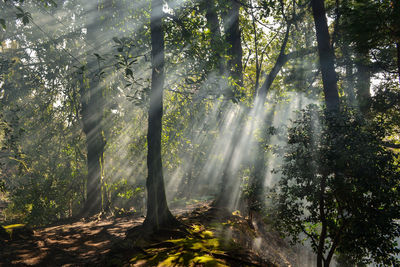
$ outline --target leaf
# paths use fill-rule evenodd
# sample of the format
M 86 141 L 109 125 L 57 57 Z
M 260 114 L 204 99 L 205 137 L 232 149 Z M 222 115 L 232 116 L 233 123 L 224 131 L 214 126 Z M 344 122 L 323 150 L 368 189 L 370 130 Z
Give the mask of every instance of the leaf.
M 129 76 L 133 77 L 133 71 L 131 69 L 127 68 L 125 72 L 126 72 L 126 76 Z
M 97 53 L 94 53 L 94 54 L 97 58 L 99 60 L 106 60 L 104 58 Z
M 29 23 L 29 17 L 28 16 L 24 16 L 22 19 L 23 24 L 26 25 Z
M 3 29 L 6 30 L 6 23 L 4 19 L 0 19 L 0 23 Z
M 18 7 L 15 8 L 23 14 L 25 13 L 22 8 Z
M 121 40 L 116 37 L 113 37 L 112 39 L 114 42 L 122 45 L 122 44 Z
M 131 61 L 128 65 L 132 65 L 132 64 L 137 62 L 137 60 L 135 59 Z

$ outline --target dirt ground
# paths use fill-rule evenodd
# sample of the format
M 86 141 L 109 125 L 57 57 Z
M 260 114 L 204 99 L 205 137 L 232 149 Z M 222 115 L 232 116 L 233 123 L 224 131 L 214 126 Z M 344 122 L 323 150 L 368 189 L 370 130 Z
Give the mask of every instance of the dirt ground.
M 68 223 L 62 223 L 46 227 L 34 229 L 34 236 L 27 239 L 23 239 L 8 241 L 4 244 L 0 244 L 0 266 L 60 266 L 100 266 L 105 256 L 114 244 L 124 239 L 126 234 L 127 230 L 142 223 L 145 218 L 140 216 L 126 216 L 128 217 L 116 218 L 112 217 L 103 219 L 83 219 Z M 189 206 L 183 209 L 173 209 L 172 212 L 176 215 L 180 215 L 202 205 L 200 204 Z
M 103 266 L 110 258 L 115 258 L 125 251 L 116 250 L 125 238 L 128 230 L 143 223 L 145 217 L 133 215 L 119 218 L 112 217 L 100 219 L 96 218 L 71 221 L 34 229 L 34 235 L 25 239 L 21 238 L 0 244 L 0 267 L 6 266 Z M 213 228 L 218 229 L 219 235 L 224 240 L 233 240 L 240 247 L 214 254 L 225 260 L 227 266 L 236 266 L 229 263 L 238 260 L 255 263 L 254 266 L 310 266 L 302 264 L 296 264 L 296 258 L 291 249 L 277 235 L 261 229 L 255 231 L 244 218 L 239 215 L 225 214 L 219 210 L 210 209 L 210 203 L 198 203 L 179 209 L 171 209 L 172 213 L 182 222 L 186 225 L 206 225 L 210 222 L 220 222 Z M 134 253 L 130 251 L 128 260 Z M 170 249 L 166 246 L 165 250 Z
M 125 238 L 125 234 L 128 229 L 143 222 L 143 218 L 138 218 L 126 217 L 124 218 L 118 218 L 84 221 L 77 221 L 72 223 L 53 226 L 40 229 L 35 229 L 33 238 L 26 240 L 22 239 L 18 240 L 10 241 L 2 245 L 3 249 L 0 259 L 0 266 L 27 266 L 31 265 L 42 266 L 93 266 L 101 262 L 102 258 L 110 249 L 113 244 Z

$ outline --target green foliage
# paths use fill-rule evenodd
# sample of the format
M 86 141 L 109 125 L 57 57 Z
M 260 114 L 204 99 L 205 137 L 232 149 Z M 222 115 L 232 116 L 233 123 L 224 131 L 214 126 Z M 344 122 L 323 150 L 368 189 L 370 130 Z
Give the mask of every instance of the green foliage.
M 356 263 L 368 263 L 371 259 L 378 263 L 389 265 L 399 263 L 393 256 L 400 252 L 395 239 L 400 235 L 400 226 L 398 222 L 400 215 L 400 180 L 399 155 L 383 147 L 382 140 L 387 133 L 381 125 L 363 119 L 350 108 L 335 116 L 325 113 L 316 106 L 310 106 L 299 114 L 298 118 L 289 130 L 289 142 L 281 170 L 283 177 L 275 189 L 277 224 L 281 231 L 291 236 L 294 242 L 300 241 L 302 235 L 309 239 L 314 250 L 326 256 L 334 251 L 344 254 Z M 324 247 L 318 247 L 321 241 Z M 322 230 L 326 228 L 326 236 Z
M 107 186 L 108 198 L 112 207 L 115 209 L 116 213 L 120 213 L 119 211 L 123 212 L 127 210 L 133 209 L 139 211 L 144 211 L 144 205 L 145 193 L 144 186 L 138 186 L 138 184 L 133 182 L 126 179 L 122 179 Z

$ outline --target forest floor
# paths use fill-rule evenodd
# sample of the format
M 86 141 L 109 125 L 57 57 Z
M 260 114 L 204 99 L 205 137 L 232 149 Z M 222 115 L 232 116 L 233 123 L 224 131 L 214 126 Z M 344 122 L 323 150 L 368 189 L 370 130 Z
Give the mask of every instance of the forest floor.
M 126 238 L 127 230 L 142 224 L 144 218 L 140 216 L 128 216 L 120 218 L 111 217 L 102 219 L 96 218 L 64 222 L 41 228 L 34 229 L 33 235 L 6 241 L 0 245 L 0 266 L 166 266 L 293 266 L 297 266 L 296 252 L 275 234 L 250 224 L 239 214 L 230 214 L 211 208 L 209 203 L 199 203 L 172 210 L 179 220 L 189 228 L 189 236 L 177 236 L 173 234 L 166 237 L 159 236 L 148 243 L 131 245 L 133 241 Z
M 102 256 L 108 253 L 112 245 L 124 239 L 126 231 L 130 228 L 143 222 L 143 218 L 127 217 L 122 218 L 116 218 L 94 219 L 86 221 L 82 220 L 69 223 L 64 223 L 42 228 L 34 229 L 34 235 L 30 237 L 24 237 L 9 241 L 3 244 L 3 252 L 0 258 L 0 266 L 76 266 L 95 265 L 101 262 Z

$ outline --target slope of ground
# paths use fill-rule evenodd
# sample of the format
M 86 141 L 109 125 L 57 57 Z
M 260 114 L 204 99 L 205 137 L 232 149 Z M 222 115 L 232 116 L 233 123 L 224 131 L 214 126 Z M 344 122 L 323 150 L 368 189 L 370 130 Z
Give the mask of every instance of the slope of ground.
M 134 225 L 140 224 L 144 218 L 127 218 L 113 218 L 98 220 L 78 221 L 68 224 L 57 225 L 40 229 L 35 229 L 32 237 L 22 238 L 6 241 L 1 247 L 2 251 L 0 259 L 0 266 L 4 266 L 17 265 L 22 266 L 26 265 L 47 266 L 83 266 L 87 264 L 95 264 L 101 261 L 103 255 L 108 252 L 113 244 L 124 239 L 126 231 Z
M 36 229 L 31 237 L 21 237 L 17 239 L 7 241 L 0 246 L 0 266 L 112 266 L 239 266 L 297 266 L 295 253 L 276 234 L 272 234 L 257 226 L 252 225 L 237 213 L 232 214 L 212 208 L 206 202 L 174 211 L 178 218 L 186 225 L 188 230 L 184 233 L 177 231 L 165 232 L 142 243 L 125 236 L 128 230 L 143 223 L 143 217 L 131 217 L 83 220 Z

